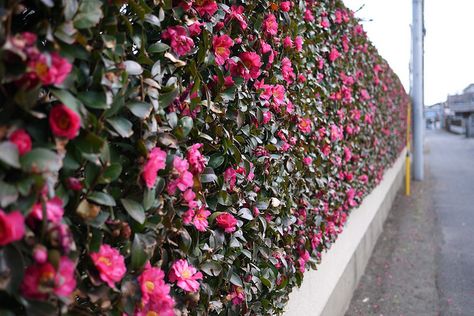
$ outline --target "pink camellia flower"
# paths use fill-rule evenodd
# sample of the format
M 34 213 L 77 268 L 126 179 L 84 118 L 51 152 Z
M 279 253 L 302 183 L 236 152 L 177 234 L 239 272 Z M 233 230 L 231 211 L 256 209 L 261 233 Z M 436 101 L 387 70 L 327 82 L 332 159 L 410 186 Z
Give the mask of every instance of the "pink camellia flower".
M 263 118 L 262 123 L 265 124 L 269 123 L 271 121 L 272 117 L 272 113 L 269 111 L 267 111 L 263 113 Z
M 315 19 L 310 9 L 306 9 L 305 12 L 304 16 L 304 20 L 307 22 L 311 22 L 315 20 Z
M 167 313 L 174 316 L 173 309 L 175 304 L 174 300 L 170 295 L 170 286 L 164 282 L 165 273 L 160 268 L 152 267 L 148 261 L 144 270 L 138 278 L 142 295 L 142 299 L 141 302 L 144 307 L 151 303 L 151 307 L 145 308 L 149 311 L 153 311 L 158 312 L 157 308 L 159 307 L 160 311 L 159 315 L 167 315 Z M 159 303 L 159 306 L 153 304 Z M 143 315 L 149 315 L 148 313 Z
M 42 264 L 46 262 L 48 258 L 48 254 L 47 249 L 46 247 L 40 244 L 38 244 L 34 247 L 33 252 L 33 258 L 38 264 Z
M 282 142 L 282 144 L 280 148 L 281 151 L 283 152 L 287 152 L 291 147 L 291 145 L 290 144 L 286 142 Z
M 306 82 L 306 78 L 303 74 L 299 74 L 298 77 L 298 82 L 302 83 Z
M 194 43 L 192 39 L 188 35 L 186 29 L 182 26 L 170 26 L 161 35 L 162 39 L 169 41 L 172 49 L 177 55 L 179 57 L 186 54 L 194 47 Z
M 190 225 L 191 224 L 193 219 L 195 215 L 195 210 L 193 209 L 189 209 L 185 212 L 184 212 L 182 216 L 181 215 L 184 224 L 186 225 Z
M 303 158 L 303 163 L 308 166 L 310 166 L 312 163 L 313 159 L 310 157 L 308 156 Z
M 247 23 L 243 14 L 243 13 L 245 10 L 246 9 L 242 6 L 238 6 L 232 5 L 230 14 L 227 16 L 226 21 L 226 22 L 232 20 L 237 20 L 239 24 L 241 29 L 244 30 L 247 28 Z
M 283 45 L 284 47 L 290 49 L 288 48 L 293 48 L 293 42 L 290 36 L 286 36 L 283 41 Z
M 167 153 L 159 148 L 157 147 L 152 149 L 150 153 L 147 161 L 143 167 L 142 171 L 141 176 L 146 185 L 150 190 L 155 184 L 156 180 L 158 171 L 164 169 L 166 165 L 166 161 Z
M 329 56 L 329 60 L 332 62 L 334 62 L 340 55 L 337 49 L 333 47 L 330 52 Z
M 286 91 L 283 85 L 282 85 L 276 84 L 278 85 L 273 86 L 271 92 L 273 97 L 273 101 L 278 105 L 280 105 L 284 103 L 284 102 Z
M 67 257 L 62 256 L 60 260 L 58 268 L 55 279 L 54 293 L 60 297 L 66 297 L 70 296 L 73 291 L 75 290 L 76 286 L 76 280 L 74 276 L 75 270 L 75 264 L 72 260 Z
M 233 190 L 234 187 L 236 182 L 236 171 L 231 167 L 230 167 L 226 169 L 224 173 L 224 180 L 229 183 L 230 190 Z
M 25 226 L 24 222 L 25 220 L 23 215 L 18 211 L 14 211 L 9 213 L 5 213 L 1 208 L 0 210 L 0 246 L 4 246 L 12 242 L 17 241 L 22 239 L 25 233 Z
M 325 28 L 329 28 L 330 27 L 330 23 L 328 19 L 324 17 L 323 19 L 322 17 L 321 24 L 320 22 L 321 27 Z
M 226 296 L 227 300 L 232 301 L 232 304 L 235 305 L 240 305 L 245 299 L 245 293 L 243 288 L 238 286 L 233 285 L 233 291 Z
M 59 262 L 57 272 L 51 263 L 47 262 L 40 264 L 37 263 L 28 267 L 25 272 L 23 280 L 20 289 L 23 296 L 30 299 L 41 300 L 47 299 L 50 294 L 55 294 L 60 297 L 69 297 L 76 288 L 76 281 L 74 276 L 75 268 L 74 262 L 67 257 L 61 257 Z
M 188 26 L 189 34 L 192 37 L 197 36 L 201 34 L 201 26 L 205 23 L 195 22 Z
M 237 221 L 233 215 L 227 212 L 224 212 L 216 217 L 216 221 L 217 225 L 227 233 L 231 233 L 235 231 L 236 229 Z
M 343 133 L 342 129 L 337 126 L 333 124 L 331 126 L 331 142 L 336 142 L 334 141 L 342 140 L 343 138 Z
M 284 1 L 280 3 L 280 7 L 281 11 L 285 12 L 289 12 L 291 8 L 291 2 L 289 1 Z
M 52 132 L 54 136 L 68 138 L 66 139 L 71 139 L 75 138 L 78 134 L 80 129 L 81 121 L 80 116 L 74 111 L 65 105 L 63 104 L 58 104 L 53 107 L 50 112 L 49 117 L 49 124 Z
M 300 251 L 299 258 L 298 257 L 299 271 L 302 273 L 304 273 L 305 269 L 305 266 L 308 261 L 309 261 L 310 257 L 309 252 L 306 250 L 302 251 Z
M 187 189 L 192 187 L 194 182 L 193 181 L 193 174 L 189 170 L 189 164 L 187 160 L 182 158 L 178 156 L 175 156 L 173 162 L 173 171 L 177 177 L 169 183 L 168 188 L 168 194 L 174 194 L 177 188 L 183 192 Z
M 282 75 L 287 84 L 291 84 L 294 80 L 296 78 L 296 74 L 294 73 L 291 61 L 286 57 L 284 57 L 281 62 L 282 68 L 281 66 Z
M 107 244 L 102 244 L 98 252 L 91 253 L 90 256 L 93 262 L 99 273 L 101 280 L 105 282 L 109 287 L 114 288 L 116 282 L 120 282 L 124 276 L 126 272 L 126 268 L 124 258 L 117 249 L 114 248 Z
M 360 181 L 364 184 L 366 184 L 368 181 L 368 176 L 364 174 L 365 175 L 362 175 L 358 177 L 359 181 Z
M 267 33 L 265 34 L 273 36 L 277 34 L 278 30 L 278 23 L 274 14 L 268 14 L 265 19 L 263 23 L 263 30 Z
M 23 129 L 16 129 L 9 137 L 9 141 L 15 144 L 18 149 L 19 154 L 21 155 L 25 154 L 30 151 L 31 151 L 32 147 L 32 143 L 30 135 Z
M 49 56 L 42 54 L 33 59 L 28 62 L 29 74 L 39 79 L 43 85 L 51 85 L 53 84 L 58 85 L 62 83 L 70 73 L 72 66 L 66 59 L 62 57 L 57 53 L 53 51 Z
M 260 68 L 262 64 L 260 56 L 254 52 L 244 52 L 239 55 L 240 61 L 239 63 L 230 63 L 230 69 L 232 76 L 239 76 L 246 80 L 253 79 L 257 79 L 260 74 Z
M 208 222 L 207 218 L 211 215 L 211 212 L 206 209 L 205 207 L 200 207 L 195 213 L 194 219 L 193 220 L 193 224 L 198 231 L 204 232 L 208 226 Z
M 346 191 L 346 200 L 349 206 L 352 207 L 356 206 L 357 204 L 357 203 L 354 199 L 356 195 L 356 190 L 353 188 L 351 188 Z
M 56 223 L 60 222 L 63 216 L 64 212 L 63 205 L 63 201 L 58 197 L 54 197 L 46 202 L 46 211 L 47 219 L 52 222 Z M 43 220 L 43 208 L 41 203 L 35 203 L 29 216 L 38 220 Z
M 210 16 L 214 15 L 214 14 L 218 9 L 217 3 L 213 0 L 197 0 L 198 1 L 194 2 L 194 6 L 196 10 L 199 14 L 201 16 L 205 16 L 206 14 Z
M 234 43 L 232 39 L 227 35 L 223 34 L 225 35 L 219 36 L 217 36 L 213 38 L 213 46 L 216 63 L 219 65 L 223 65 L 229 58 L 230 54 L 230 47 L 232 47 Z
M 311 132 L 312 127 L 312 123 L 310 119 L 306 118 L 301 118 L 299 122 L 298 127 L 300 131 L 307 134 Z
M 175 262 L 172 266 L 169 273 L 169 279 L 172 283 L 177 282 L 177 286 L 188 292 L 198 292 L 200 285 L 198 281 L 203 278 L 202 273 L 197 271 L 197 269 L 191 265 L 184 259 L 180 259 Z
M 301 36 L 297 36 L 294 41 L 296 49 L 299 52 L 301 52 L 303 48 L 303 38 Z
M 207 162 L 205 158 L 201 153 L 199 149 L 203 147 L 203 144 L 199 143 L 192 145 L 187 151 L 187 159 L 190 165 L 190 167 L 191 171 L 195 174 L 202 173 L 205 167 Z
M 371 98 L 367 90 L 366 89 L 362 89 L 360 92 L 361 98 L 364 100 L 369 100 Z
M 273 50 L 271 45 L 263 41 L 261 41 L 261 54 L 264 54 L 262 55 L 269 53 L 268 56 L 268 64 L 270 65 L 274 62 L 275 54 L 274 50 Z
M 81 182 L 78 178 L 72 177 L 68 177 L 66 181 L 67 186 L 70 190 L 77 191 L 81 191 L 83 188 L 83 186 Z
M 343 150 L 344 152 L 344 159 L 346 162 L 350 161 L 352 157 L 352 153 L 350 149 L 351 148 L 346 147 L 345 146 Z

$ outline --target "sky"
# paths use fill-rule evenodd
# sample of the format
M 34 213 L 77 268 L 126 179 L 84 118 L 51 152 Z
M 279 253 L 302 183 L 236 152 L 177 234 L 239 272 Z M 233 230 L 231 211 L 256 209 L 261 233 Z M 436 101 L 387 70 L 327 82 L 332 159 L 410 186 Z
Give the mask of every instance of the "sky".
M 425 44 L 425 104 L 429 105 L 445 101 L 448 94 L 461 93 L 464 88 L 474 81 L 474 42 L 472 33 L 474 29 L 474 0 L 425 0 L 425 27 L 426 31 Z M 408 93 L 409 91 L 409 68 L 411 45 L 411 35 L 410 27 L 412 16 L 411 6 L 412 0 L 344 0 L 345 5 L 356 11 L 356 15 L 363 20 L 364 29 L 381 54 L 388 62 L 400 78 Z

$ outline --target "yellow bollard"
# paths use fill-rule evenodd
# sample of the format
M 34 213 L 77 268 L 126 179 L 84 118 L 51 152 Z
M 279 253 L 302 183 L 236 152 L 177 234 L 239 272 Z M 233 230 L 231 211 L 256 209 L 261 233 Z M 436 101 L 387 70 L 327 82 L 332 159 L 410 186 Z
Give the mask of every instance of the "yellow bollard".
M 411 123 L 411 105 L 409 102 L 407 109 L 407 133 L 406 138 L 407 146 L 406 163 L 405 161 L 406 167 L 406 172 L 405 177 L 406 183 L 406 196 L 410 196 L 411 194 L 411 161 L 410 157 L 411 147 L 410 137 Z

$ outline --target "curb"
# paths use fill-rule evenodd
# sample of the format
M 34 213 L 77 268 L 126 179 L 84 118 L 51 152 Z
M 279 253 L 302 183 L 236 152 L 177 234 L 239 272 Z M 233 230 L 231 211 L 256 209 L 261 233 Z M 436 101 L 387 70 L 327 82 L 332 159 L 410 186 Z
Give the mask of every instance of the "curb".
M 371 193 L 365 197 L 360 206 L 352 211 L 342 232 L 332 247 L 327 252 L 322 254 L 322 259 L 317 270 L 306 271 L 301 287 L 294 290 L 290 295 L 284 316 L 316 315 L 333 316 L 344 315 L 350 303 L 353 294 L 364 271 L 379 236 L 383 230 L 383 225 L 391 208 L 394 199 L 403 182 L 405 171 L 405 163 L 406 149 L 404 149 L 391 168 L 386 171 L 383 179 Z

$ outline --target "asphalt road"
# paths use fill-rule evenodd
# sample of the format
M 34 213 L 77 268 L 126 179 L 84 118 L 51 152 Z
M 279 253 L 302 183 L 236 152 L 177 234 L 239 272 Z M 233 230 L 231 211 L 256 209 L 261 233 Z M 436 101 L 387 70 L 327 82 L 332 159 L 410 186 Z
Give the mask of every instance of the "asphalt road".
M 413 195 L 409 197 L 399 194 L 384 227 L 384 231 L 378 241 L 365 272 L 354 295 L 346 316 L 361 315 L 401 315 L 405 316 L 416 315 L 474 315 L 474 140 L 442 131 L 426 131 L 425 146 L 425 181 L 413 183 Z

